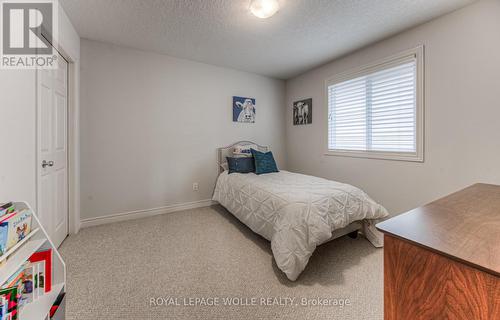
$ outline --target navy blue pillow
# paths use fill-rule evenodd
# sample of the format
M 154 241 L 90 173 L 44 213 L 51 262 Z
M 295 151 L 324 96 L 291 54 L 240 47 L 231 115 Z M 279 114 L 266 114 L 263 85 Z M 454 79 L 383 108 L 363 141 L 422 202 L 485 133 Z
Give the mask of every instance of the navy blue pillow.
M 279 172 L 275 161 L 272 152 L 265 152 L 267 153 L 260 152 L 254 149 L 251 149 L 251 151 L 255 161 L 255 173 L 259 175 L 262 174 L 268 173 Z
M 254 158 L 252 157 L 226 157 L 228 165 L 229 173 L 229 174 L 237 172 L 238 173 L 246 173 L 255 172 Z

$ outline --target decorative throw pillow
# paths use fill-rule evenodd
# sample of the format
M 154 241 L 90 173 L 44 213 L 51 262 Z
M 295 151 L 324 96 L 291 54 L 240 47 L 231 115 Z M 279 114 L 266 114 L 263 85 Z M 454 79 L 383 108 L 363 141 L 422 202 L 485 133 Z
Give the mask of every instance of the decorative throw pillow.
M 255 160 L 255 173 L 259 175 L 260 174 L 279 172 L 275 161 L 272 152 L 265 152 L 267 153 L 260 152 L 254 149 L 251 149 L 252 154 Z
M 252 155 L 251 150 L 252 148 L 256 148 L 256 145 L 236 145 L 233 150 L 233 154 L 236 156 L 242 156 L 251 157 Z
M 255 172 L 254 158 L 252 157 L 226 157 L 229 170 L 229 174 L 237 172 L 238 173 L 246 173 Z

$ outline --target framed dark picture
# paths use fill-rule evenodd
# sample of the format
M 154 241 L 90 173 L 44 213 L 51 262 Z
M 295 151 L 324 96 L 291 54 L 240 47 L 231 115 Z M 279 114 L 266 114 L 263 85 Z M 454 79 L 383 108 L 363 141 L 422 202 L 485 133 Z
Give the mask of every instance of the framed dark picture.
M 297 101 L 293 103 L 293 125 L 300 125 L 311 124 L 312 122 L 312 98 L 308 98 L 303 100 Z
M 255 121 L 256 110 L 255 109 L 255 98 L 249 98 L 243 97 L 233 96 L 233 122 L 254 123 Z

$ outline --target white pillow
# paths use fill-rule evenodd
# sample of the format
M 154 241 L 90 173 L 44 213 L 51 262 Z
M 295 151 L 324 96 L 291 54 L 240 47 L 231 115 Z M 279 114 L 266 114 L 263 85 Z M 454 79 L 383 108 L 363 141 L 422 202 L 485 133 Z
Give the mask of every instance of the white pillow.
M 251 149 L 259 150 L 257 149 L 259 148 L 255 145 L 238 145 L 234 147 L 233 151 L 233 155 L 238 156 L 246 157 L 250 157 L 252 156 Z

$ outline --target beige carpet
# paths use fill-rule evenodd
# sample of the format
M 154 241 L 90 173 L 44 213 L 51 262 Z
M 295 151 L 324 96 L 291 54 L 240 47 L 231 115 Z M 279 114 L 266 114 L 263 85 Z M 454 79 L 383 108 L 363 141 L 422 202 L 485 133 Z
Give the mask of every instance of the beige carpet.
M 83 229 L 78 235 L 69 237 L 60 248 L 67 265 L 67 319 L 383 319 L 383 253 L 381 249 L 376 249 L 364 238 L 352 239 L 344 237 L 320 246 L 312 257 L 306 269 L 296 282 L 290 282 L 277 268 L 273 261 L 269 243 L 252 232 L 221 207 L 216 206 Z M 247 305 L 227 306 L 228 302 L 225 298 L 242 298 Z M 151 298 L 164 298 L 165 305 L 151 305 Z M 336 303 L 346 302 L 348 298 L 351 304 L 340 308 Z M 303 299 L 311 299 L 308 306 L 302 306 Z M 317 305 L 318 298 L 322 299 L 327 305 Z M 285 298 L 294 299 L 292 303 Z

